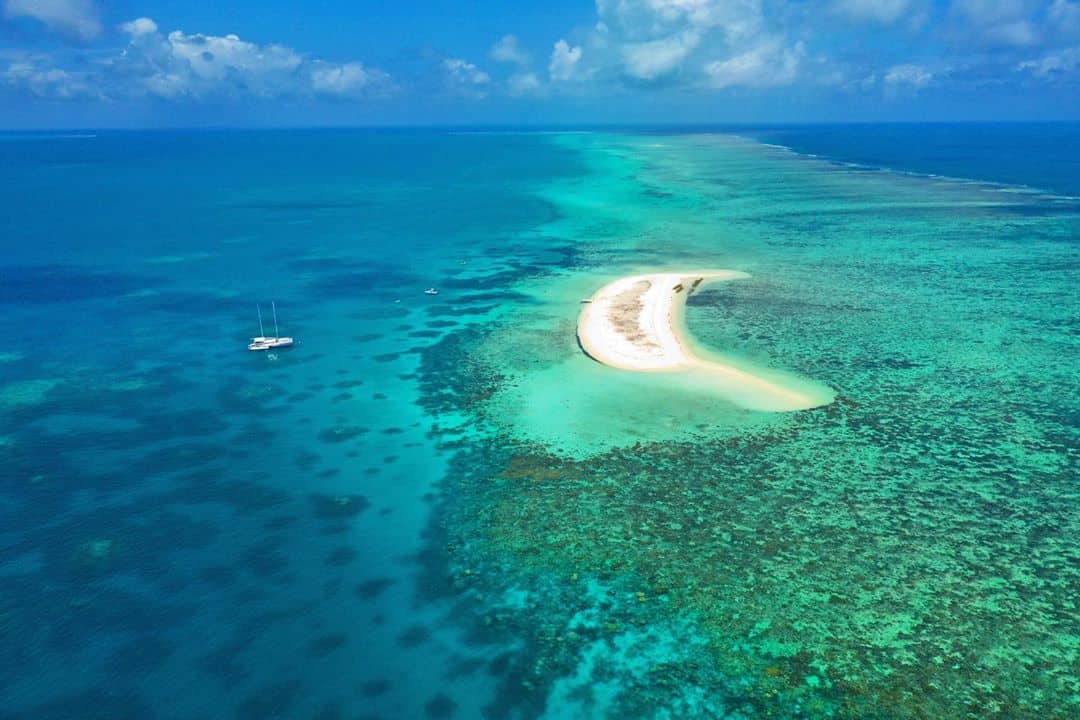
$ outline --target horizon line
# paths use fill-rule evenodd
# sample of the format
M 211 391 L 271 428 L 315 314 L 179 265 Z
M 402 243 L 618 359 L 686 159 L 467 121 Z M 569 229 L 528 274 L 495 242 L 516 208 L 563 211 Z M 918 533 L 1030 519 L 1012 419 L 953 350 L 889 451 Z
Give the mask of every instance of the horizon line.
M 443 123 L 401 123 L 345 125 L 341 124 L 279 125 L 187 125 L 165 126 L 26 126 L 0 127 L 0 134 L 30 133 L 128 132 L 229 131 L 354 130 L 388 131 L 399 130 L 468 131 L 524 131 L 528 132 L 606 130 L 660 130 L 683 129 L 813 127 L 952 125 L 990 126 L 995 125 L 1080 125 L 1080 119 L 1049 119 L 1045 120 L 868 120 L 820 121 L 701 122 L 619 123 L 487 123 L 465 124 Z

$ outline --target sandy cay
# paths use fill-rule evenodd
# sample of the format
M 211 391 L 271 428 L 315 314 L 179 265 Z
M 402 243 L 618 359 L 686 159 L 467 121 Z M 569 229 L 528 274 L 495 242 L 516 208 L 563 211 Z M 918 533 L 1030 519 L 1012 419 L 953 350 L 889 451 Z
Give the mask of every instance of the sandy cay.
M 623 277 L 603 287 L 584 305 L 578 324 L 578 339 L 584 351 L 595 360 L 611 367 L 640 372 L 693 372 L 705 378 L 713 388 L 738 405 L 751 409 L 781 411 L 808 409 L 829 403 L 834 398 L 831 392 L 793 378 L 766 377 L 697 355 L 685 334 L 683 316 L 686 299 L 704 283 L 747 278 L 747 273 L 730 270 L 716 270 L 707 272 L 655 273 Z

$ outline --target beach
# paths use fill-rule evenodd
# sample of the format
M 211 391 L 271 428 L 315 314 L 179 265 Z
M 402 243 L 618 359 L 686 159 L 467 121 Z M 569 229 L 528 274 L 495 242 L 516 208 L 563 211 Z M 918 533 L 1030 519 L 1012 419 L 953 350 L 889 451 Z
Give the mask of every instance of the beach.
M 734 270 L 712 270 L 696 272 L 665 272 L 622 277 L 604 286 L 585 303 L 579 320 L 577 332 L 580 344 L 585 353 L 600 363 L 619 369 L 642 372 L 695 372 L 703 377 L 710 386 L 741 407 L 758 410 L 789 411 L 808 409 L 830 403 L 834 396 L 824 389 L 807 387 L 797 379 L 769 378 L 720 361 L 703 357 L 696 352 L 688 336 L 683 319 L 687 298 L 705 283 L 745 279 L 749 274 Z

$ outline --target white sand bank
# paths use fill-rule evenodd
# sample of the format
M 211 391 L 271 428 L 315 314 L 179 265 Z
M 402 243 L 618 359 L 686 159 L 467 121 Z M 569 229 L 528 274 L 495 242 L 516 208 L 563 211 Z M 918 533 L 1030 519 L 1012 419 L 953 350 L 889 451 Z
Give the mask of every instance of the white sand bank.
M 705 282 L 741 279 L 749 276 L 739 271 L 718 270 L 692 273 L 657 273 L 620 278 L 597 291 L 583 308 L 577 328 L 578 339 L 584 351 L 598 362 L 620 369 L 644 372 L 685 372 L 697 375 L 738 406 L 754 410 L 791 411 L 817 407 L 833 401 L 833 393 L 819 384 L 769 373 L 752 372 L 706 358 L 696 354 L 683 326 L 683 314 L 687 296 Z

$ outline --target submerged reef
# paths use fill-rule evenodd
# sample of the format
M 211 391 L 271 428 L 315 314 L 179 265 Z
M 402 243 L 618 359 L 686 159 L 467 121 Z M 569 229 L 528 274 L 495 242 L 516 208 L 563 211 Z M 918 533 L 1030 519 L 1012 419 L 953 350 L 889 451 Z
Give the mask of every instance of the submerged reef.
M 617 717 L 651 715 L 663 709 L 673 717 L 875 718 L 1066 718 L 1080 711 L 1080 619 L 1075 592 L 1080 576 L 1076 545 L 1076 456 L 1066 445 L 1068 434 L 1027 432 L 1023 441 L 1008 431 L 1021 417 L 956 397 L 946 406 L 929 393 L 897 408 L 840 395 L 834 403 L 738 435 L 681 442 L 643 443 L 576 459 L 498 431 L 457 452 L 431 527 L 440 551 L 429 558 L 429 572 L 445 574 L 474 601 L 478 634 L 486 638 L 533 638 L 510 661 L 493 716 L 539 715 L 548 704 L 581 702 L 582 712 Z M 422 355 L 421 377 L 430 411 L 460 413 L 483 423 L 484 402 L 506 377 L 470 350 L 477 338 L 451 335 Z

